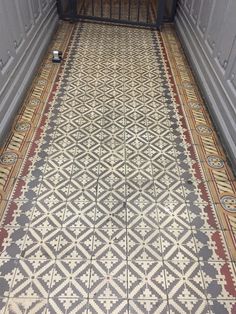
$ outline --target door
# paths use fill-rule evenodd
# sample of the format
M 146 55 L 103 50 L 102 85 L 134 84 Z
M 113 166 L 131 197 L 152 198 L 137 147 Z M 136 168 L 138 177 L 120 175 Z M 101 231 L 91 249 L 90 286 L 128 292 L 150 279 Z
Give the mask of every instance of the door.
M 126 24 L 153 27 L 159 28 L 161 24 L 163 19 L 164 9 L 165 0 L 67 0 L 59 0 L 59 12 L 61 17 L 74 20 L 85 20 L 83 19 Z

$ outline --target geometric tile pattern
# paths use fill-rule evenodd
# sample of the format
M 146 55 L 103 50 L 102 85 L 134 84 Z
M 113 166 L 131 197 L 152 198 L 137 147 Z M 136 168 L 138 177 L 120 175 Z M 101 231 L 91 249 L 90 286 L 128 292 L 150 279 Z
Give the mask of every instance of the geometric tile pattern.
M 6 208 L 1 222 L 0 285 L 0 306 L 2 313 L 227 313 L 236 312 L 236 268 L 232 253 L 227 244 L 232 229 L 224 225 L 216 203 L 212 200 L 208 182 L 199 169 L 205 165 L 202 159 L 199 166 L 197 142 L 191 136 L 184 112 L 180 110 L 181 104 L 177 97 L 177 90 L 169 67 L 175 55 L 167 57 L 162 38 L 166 44 L 173 31 L 168 28 L 163 35 L 151 30 L 101 24 L 81 23 L 69 27 L 66 22 L 61 26 L 62 34 L 55 39 L 65 48 L 64 62 L 54 73 L 54 84 L 49 85 L 47 94 L 50 99 L 37 115 L 38 127 L 32 130 L 27 142 L 27 152 L 18 171 L 13 170 L 14 155 L 6 154 L 1 157 L 2 168 L 15 172 L 10 198 L 6 189 L 2 196 Z M 206 134 L 214 131 L 201 123 L 194 132 Z M 225 198 L 222 204 L 233 212 L 233 199 Z M 211 158 L 209 162 L 214 163 L 217 169 L 221 166 L 220 160 Z M 6 170 L 2 170 L 2 178 L 7 178 Z M 27 125 L 18 125 L 18 130 L 22 130 Z
M 236 261 L 236 184 L 235 177 L 228 163 L 225 155 L 208 113 L 204 105 L 204 102 L 198 89 L 193 75 L 189 68 L 181 46 L 175 33 L 171 27 L 166 26 L 165 30 L 163 33 L 163 38 L 167 59 L 171 66 L 170 76 L 174 77 L 175 83 L 176 101 L 178 105 L 178 109 L 182 114 L 184 119 L 182 123 L 186 126 L 186 122 L 191 130 L 191 135 L 185 130 L 184 135 L 189 144 L 189 150 L 192 159 L 196 160 L 194 167 L 196 175 L 199 180 L 199 188 L 205 181 L 205 187 L 208 191 L 209 196 L 211 201 L 214 205 L 215 211 L 219 218 L 221 225 L 224 230 L 224 235 L 230 248 L 232 258 Z

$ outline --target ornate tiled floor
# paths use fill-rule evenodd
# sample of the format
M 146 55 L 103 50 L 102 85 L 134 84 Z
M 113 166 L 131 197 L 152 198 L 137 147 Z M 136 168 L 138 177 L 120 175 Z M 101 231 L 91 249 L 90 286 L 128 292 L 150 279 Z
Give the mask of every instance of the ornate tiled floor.
M 1 150 L 0 181 L 2 220 L 0 234 L 0 303 L 1 313 L 176 313 L 236 313 L 236 251 L 235 247 L 236 204 L 235 181 L 227 162 L 172 26 L 166 26 L 161 34 L 151 30 L 86 23 L 75 25 L 62 22 L 56 35 L 17 117 L 7 143 Z M 54 47 L 64 51 L 64 61 L 60 64 L 52 64 L 50 52 Z

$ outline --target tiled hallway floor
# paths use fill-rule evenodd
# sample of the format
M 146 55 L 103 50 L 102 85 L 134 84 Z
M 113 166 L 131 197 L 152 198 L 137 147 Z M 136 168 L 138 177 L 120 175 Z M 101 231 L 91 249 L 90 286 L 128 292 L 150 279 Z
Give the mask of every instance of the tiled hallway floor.
M 138 313 L 142 314 L 149 313 L 236 313 L 236 264 L 235 233 L 236 209 L 235 182 L 205 108 L 172 26 L 166 26 L 161 35 L 152 30 L 86 23 L 74 25 L 63 22 L 48 51 L 57 48 L 64 50 L 64 60 L 62 64 L 51 64 L 51 54 L 47 54 L 28 94 L 1 155 L 0 178 L 2 219 L 0 238 L 1 242 L 0 269 L 0 313 Z

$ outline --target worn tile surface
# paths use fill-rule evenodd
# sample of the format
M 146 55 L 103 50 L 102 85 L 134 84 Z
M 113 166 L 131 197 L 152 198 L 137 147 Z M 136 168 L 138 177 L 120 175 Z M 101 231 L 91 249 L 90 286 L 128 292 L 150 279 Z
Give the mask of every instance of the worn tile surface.
M 235 216 L 235 181 L 213 128 L 172 26 L 165 27 L 162 34 L 146 29 L 86 23 L 74 25 L 62 23 L 50 47 L 58 47 L 65 52 L 63 64 L 52 64 L 48 53 L 17 117 L 11 134 L 1 152 L 0 179 L 2 216 L 0 234 L 1 251 L 0 256 L 0 313 L 190 313 L 236 313 Z

